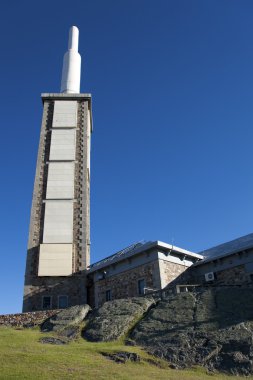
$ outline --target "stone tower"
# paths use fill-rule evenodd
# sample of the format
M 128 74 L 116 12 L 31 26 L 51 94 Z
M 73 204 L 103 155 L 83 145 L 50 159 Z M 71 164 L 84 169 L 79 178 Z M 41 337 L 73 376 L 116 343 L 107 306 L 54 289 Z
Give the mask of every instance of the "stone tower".
M 23 311 L 62 308 L 86 302 L 86 278 L 85 273 L 90 260 L 90 139 L 92 128 L 91 101 L 91 94 L 80 94 L 80 78 L 81 58 L 78 52 L 78 30 L 75 26 L 70 29 L 68 50 L 64 56 L 61 87 L 61 93 L 50 93 L 42 94 L 43 112 L 31 212 L 24 291 Z

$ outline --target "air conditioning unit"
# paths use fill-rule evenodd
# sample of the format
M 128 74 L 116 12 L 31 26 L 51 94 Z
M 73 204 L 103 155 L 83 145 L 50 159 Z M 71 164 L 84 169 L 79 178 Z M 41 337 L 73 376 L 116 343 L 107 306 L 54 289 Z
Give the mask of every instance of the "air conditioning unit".
M 208 272 L 210 273 L 206 273 L 205 276 L 205 281 L 207 282 L 215 280 L 214 279 L 214 273 L 212 272 Z

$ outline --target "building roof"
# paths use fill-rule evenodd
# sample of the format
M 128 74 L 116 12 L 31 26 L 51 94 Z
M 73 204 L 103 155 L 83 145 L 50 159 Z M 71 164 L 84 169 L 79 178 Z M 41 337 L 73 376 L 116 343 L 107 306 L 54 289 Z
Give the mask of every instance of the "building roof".
M 197 265 L 201 265 L 214 260 L 217 259 L 234 254 L 238 252 L 252 248 L 253 248 L 253 233 L 241 237 L 233 240 L 219 245 L 203 251 L 199 252 L 202 256 L 203 254 L 204 258 L 201 262 L 194 264 Z
M 95 263 L 90 265 L 89 270 L 88 268 L 89 273 L 94 272 L 115 263 L 123 260 L 130 257 L 150 250 L 156 248 L 166 251 L 170 252 L 172 251 L 182 255 L 200 260 L 204 257 L 200 254 L 194 253 L 172 245 L 159 241 L 153 241 L 145 242 L 141 241 L 143 242 L 138 242 L 131 245 L 119 251 L 114 254 L 103 259 Z

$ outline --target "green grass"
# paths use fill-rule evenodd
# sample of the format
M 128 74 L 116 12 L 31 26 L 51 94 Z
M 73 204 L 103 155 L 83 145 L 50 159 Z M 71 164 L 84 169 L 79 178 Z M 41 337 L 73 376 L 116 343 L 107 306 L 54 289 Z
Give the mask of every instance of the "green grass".
M 15 329 L 0 327 L 0 379 L 16 379 L 21 380 L 30 379 L 34 380 L 47 379 L 83 379 L 88 380 L 92 379 L 97 380 L 113 379 L 122 380 L 141 380 L 145 379 L 160 380 L 225 380 L 244 379 L 239 377 L 228 376 L 217 374 L 207 374 L 205 370 L 198 368 L 182 371 L 170 369 L 165 361 L 157 360 L 138 347 L 133 347 L 125 346 L 123 342 L 99 343 L 91 343 L 86 341 L 81 338 L 67 345 L 61 346 L 57 346 L 46 344 L 40 344 L 39 339 L 43 336 L 52 336 L 52 334 L 42 334 L 39 330 L 33 329 L 15 330 Z M 105 358 L 100 352 L 116 352 L 121 350 L 135 352 L 141 356 L 141 363 L 134 363 L 118 364 Z M 159 363 L 160 367 L 149 363 L 146 359 L 151 359 Z M 253 377 L 249 377 L 246 379 L 253 379 Z

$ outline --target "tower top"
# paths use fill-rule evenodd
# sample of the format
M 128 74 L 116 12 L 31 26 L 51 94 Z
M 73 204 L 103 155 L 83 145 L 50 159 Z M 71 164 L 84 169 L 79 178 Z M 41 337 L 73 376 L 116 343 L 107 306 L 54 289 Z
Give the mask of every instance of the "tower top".
M 62 74 L 61 87 L 61 92 L 66 93 L 80 93 L 80 88 L 81 66 L 81 57 L 78 51 L 79 30 L 76 26 L 72 26 L 69 31 L 68 51 L 64 54 Z

